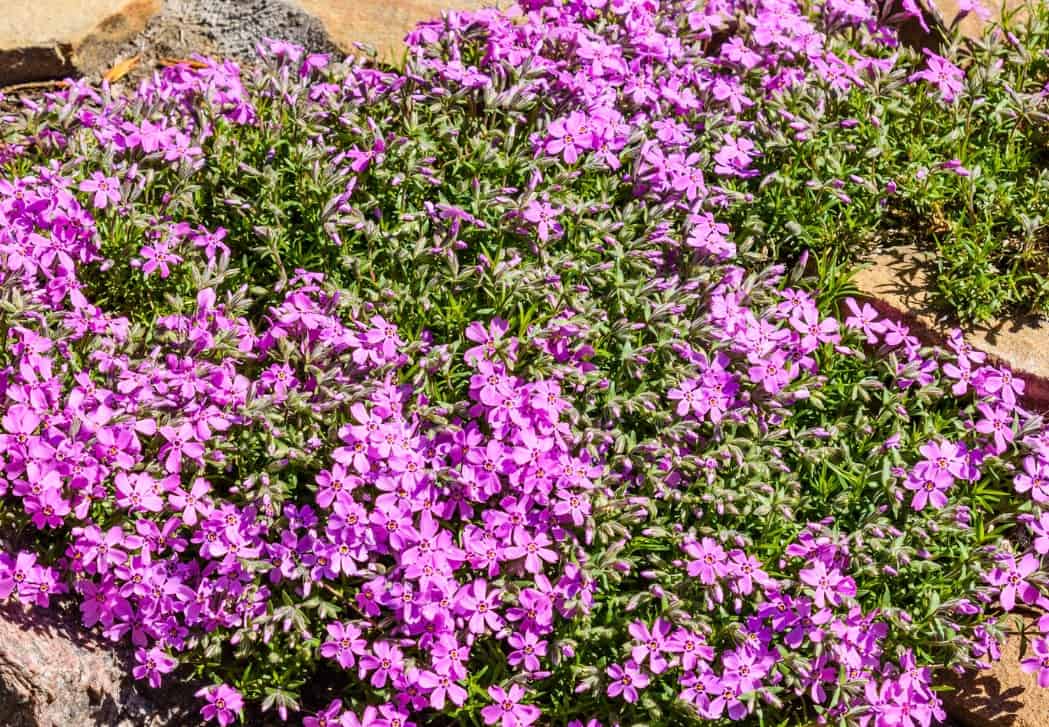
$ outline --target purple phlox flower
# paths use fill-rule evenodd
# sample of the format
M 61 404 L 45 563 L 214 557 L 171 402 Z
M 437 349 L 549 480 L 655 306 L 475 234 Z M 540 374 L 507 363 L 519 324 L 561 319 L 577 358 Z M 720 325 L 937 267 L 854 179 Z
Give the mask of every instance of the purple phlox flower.
M 446 699 L 458 706 L 464 704 L 468 696 L 467 690 L 457 683 L 456 679 L 446 665 L 443 669 L 437 667 L 432 671 L 421 670 L 418 677 L 418 684 L 429 692 L 429 703 L 432 708 L 438 710 L 444 710 Z
M 701 713 L 709 719 L 718 719 L 727 712 L 730 719 L 735 721 L 743 718 L 748 712 L 746 705 L 738 699 L 742 692 L 739 681 L 729 679 L 723 679 L 711 671 L 705 673 L 700 679 L 703 688 L 710 697 L 705 706 L 701 706 Z
M 326 629 L 330 638 L 320 646 L 320 654 L 326 658 L 335 659 L 343 669 L 352 668 L 356 662 L 356 657 L 367 653 L 367 641 L 361 637 L 361 629 L 351 623 L 334 622 L 327 625 Z
M 534 723 L 542 714 L 537 706 L 520 703 L 526 693 L 524 687 L 518 684 L 513 684 L 507 689 L 493 685 L 488 688 L 488 694 L 495 703 L 482 709 L 481 713 L 486 725 L 494 725 L 498 723 L 503 727 L 525 727 Z
M 681 628 L 674 632 L 665 644 L 666 651 L 678 655 L 681 667 L 686 670 L 692 670 L 701 662 L 711 662 L 715 656 L 713 648 L 708 645 L 706 635 L 701 632 L 696 632 Z
M 736 138 L 727 134 L 723 139 L 723 143 L 718 152 L 714 155 L 715 167 L 715 173 L 724 176 L 734 176 L 744 178 L 756 177 L 759 172 L 749 168 L 754 158 L 759 155 L 753 141 L 746 137 Z
M 958 364 L 948 363 L 943 364 L 942 369 L 946 376 L 954 381 L 951 387 L 951 391 L 957 398 L 965 395 L 973 384 L 974 380 L 974 373 L 967 361 L 963 364 L 960 360 Z
M 954 484 L 954 479 L 950 474 L 932 469 L 927 469 L 921 473 L 915 471 L 910 473 L 904 483 L 905 488 L 914 492 L 911 502 L 911 507 L 917 511 L 924 509 L 926 505 L 931 503 L 937 509 L 942 508 L 947 504 L 948 500 L 946 493 Z
M 26 496 L 23 500 L 23 505 L 27 514 L 31 515 L 32 521 L 36 527 L 42 529 L 46 527 L 55 528 L 61 526 L 65 518 L 71 511 L 70 502 L 63 496 L 61 476 L 53 470 L 40 479 L 36 480 L 34 484 L 38 485 L 39 494 Z
M 563 228 L 557 220 L 558 216 L 563 212 L 562 208 L 556 207 L 548 202 L 537 200 L 531 200 L 523 210 L 522 215 L 524 219 L 534 224 L 540 241 L 547 242 L 551 237 L 558 238 L 563 235 Z
M 1014 607 L 1017 599 L 1026 604 L 1033 604 L 1038 598 L 1039 592 L 1035 586 L 1027 582 L 1026 578 L 1037 571 L 1040 565 L 1038 557 L 1029 553 L 1022 557 L 1018 564 L 1013 555 L 1007 555 L 1001 559 L 1002 566 L 994 569 L 984 577 L 988 582 L 1000 588 L 1000 601 L 1002 608 L 1006 611 L 1011 611 Z
M 181 472 L 183 458 L 188 458 L 202 464 L 202 459 L 205 449 L 197 439 L 196 433 L 192 425 L 184 423 L 177 427 L 171 426 L 163 426 L 159 428 L 159 432 L 167 441 L 158 454 L 163 460 L 165 468 L 170 473 L 177 474 Z
M 481 634 L 488 630 L 494 632 L 500 629 L 504 621 L 497 610 L 501 603 L 501 591 L 494 589 L 489 590 L 489 585 L 485 580 L 478 578 L 471 584 L 462 587 L 456 596 L 457 609 L 463 615 L 468 617 L 469 630 L 475 634 Z
M 850 297 L 845 300 L 845 304 L 851 313 L 845 320 L 845 326 L 860 331 L 865 335 L 867 343 L 873 345 L 878 343 L 880 335 L 885 332 L 885 325 L 879 321 L 879 312 L 869 303 L 863 303 L 862 308 L 854 298 Z
M 953 329 L 948 337 L 948 347 L 955 353 L 957 362 L 959 366 L 970 367 L 974 364 L 983 364 L 986 359 L 986 353 L 977 350 L 968 342 L 964 338 L 963 332 L 959 329 Z
M 490 320 L 487 329 L 482 323 L 475 321 L 468 326 L 465 333 L 467 339 L 477 344 L 464 353 L 464 359 L 469 365 L 483 358 L 493 362 L 501 350 L 511 362 L 515 360 L 518 343 L 516 337 L 508 337 L 503 341 L 509 329 L 508 323 L 499 317 L 495 317 Z
M 239 692 L 226 684 L 206 687 L 196 692 L 196 696 L 206 698 L 207 704 L 199 710 L 205 721 L 217 720 L 222 727 L 226 727 L 234 721 L 243 708 L 243 698 Z
M 376 688 L 382 688 L 388 680 L 403 672 L 404 661 L 402 652 L 398 647 L 386 641 L 377 641 L 372 646 L 371 653 L 365 653 L 360 656 L 359 663 L 359 678 L 363 679 L 371 671 L 370 684 Z
M 582 151 L 588 150 L 592 143 L 592 128 L 585 115 L 577 111 L 573 111 L 566 117 L 556 119 L 549 125 L 548 130 L 550 136 L 545 145 L 547 154 L 554 156 L 563 156 L 565 163 L 574 164 L 578 159 Z
M 198 517 L 210 518 L 214 510 L 210 500 L 206 495 L 212 490 L 209 482 L 202 478 L 195 478 L 188 494 L 179 487 L 168 493 L 168 501 L 171 506 L 181 512 L 182 523 L 192 527 L 197 523 Z
M 687 219 L 691 225 L 685 244 L 703 254 L 708 255 L 720 260 L 730 260 L 736 253 L 736 245 L 728 239 L 730 228 L 727 224 L 717 222 L 713 214 L 707 212 L 696 215 L 692 215 Z
M 927 57 L 927 63 L 926 68 L 909 76 L 908 81 L 924 80 L 937 88 L 942 99 L 948 103 L 953 103 L 964 88 L 965 75 L 964 71 L 944 57 L 940 56 L 926 48 L 922 51 Z M 907 0 L 908 3 L 914 0 Z
M 119 506 L 125 508 L 130 512 L 161 512 L 164 508 L 164 502 L 158 493 L 158 482 L 145 473 L 137 473 L 130 475 L 122 471 L 115 476 L 116 501 Z
M 988 368 L 982 380 L 983 390 L 999 398 L 1007 407 L 1014 407 L 1017 402 L 1017 397 L 1023 395 L 1025 388 L 1025 382 L 1021 379 L 1015 377 L 1009 369 L 1003 368 Z
M 772 656 L 760 653 L 748 647 L 742 647 L 722 654 L 723 673 L 722 682 L 730 682 L 736 685 L 742 693 L 756 690 L 761 684 L 761 680 L 768 672 L 768 667 L 772 662 Z
M 161 278 L 166 278 L 170 276 L 170 266 L 182 262 L 182 258 L 171 251 L 167 242 L 158 240 L 139 249 L 139 254 L 144 262 L 140 262 L 142 272 L 147 276 L 155 271 L 159 270 Z
M 304 717 L 303 722 L 303 727 L 342 727 L 345 723 L 343 719 L 343 702 L 339 699 L 334 699 L 325 709 L 318 712 L 314 715 Z
M 79 183 L 78 189 L 84 192 L 93 193 L 92 204 L 97 209 L 104 209 L 110 204 L 118 204 L 121 199 L 121 189 L 119 180 L 114 177 L 109 177 L 99 171 L 94 171 L 90 178 Z
M 135 679 L 141 679 L 146 678 L 151 687 L 156 688 L 160 687 L 162 680 L 162 675 L 172 672 L 178 664 L 177 660 L 167 654 L 159 648 L 152 648 L 148 650 L 140 648 L 135 651 L 136 664 L 131 671 Z
M 530 631 L 522 634 L 515 632 L 509 636 L 507 642 L 514 650 L 508 656 L 508 663 L 512 666 L 523 664 L 525 669 L 531 672 L 539 671 L 540 665 L 540 658 L 545 656 L 547 652 L 547 642 L 540 639 L 536 633 Z
M 631 651 L 631 656 L 634 662 L 641 664 L 648 658 L 649 668 L 654 674 L 660 674 L 667 669 L 668 663 L 664 655 L 667 650 L 667 637 L 671 628 L 671 624 L 659 617 L 652 626 L 651 629 L 642 622 L 638 621 L 631 624 L 628 630 L 636 642 Z
M 711 537 L 705 537 L 700 541 L 690 541 L 683 544 L 683 549 L 693 560 L 689 561 L 687 568 L 688 575 L 692 577 L 699 577 L 701 582 L 706 585 L 711 585 L 728 573 L 727 556 L 722 546 Z
M 748 354 L 748 361 L 752 364 L 748 369 L 748 374 L 752 382 L 760 384 L 767 393 L 774 395 L 783 389 L 798 373 L 797 367 L 782 350 L 776 350 L 765 356 L 760 356 L 754 353 Z
M 650 678 L 633 660 L 629 660 L 624 665 L 612 664 L 606 670 L 609 680 L 606 692 L 608 696 L 613 697 L 621 696 L 627 703 L 635 703 L 639 697 L 639 690 L 647 687 L 650 682 Z
M 1013 421 L 1013 415 L 1011 409 L 999 405 L 991 406 L 985 403 L 979 403 L 976 408 L 984 417 L 976 422 L 976 431 L 992 435 L 996 454 L 1000 454 L 1006 451 L 1009 444 L 1014 440 Z
M 856 583 L 851 577 L 844 576 L 837 568 L 829 568 L 823 560 L 815 560 L 808 569 L 800 571 L 799 578 L 815 590 L 814 601 L 818 608 L 822 608 L 828 603 L 835 606 L 840 605 L 844 598 L 853 598 L 856 593 Z
M 524 566 L 526 571 L 533 574 L 543 573 L 544 563 L 555 563 L 558 559 L 557 553 L 548 547 L 553 541 L 544 533 L 540 532 L 533 535 L 523 527 L 516 527 L 513 532 L 513 545 L 504 549 L 504 555 L 508 561 L 524 557 Z
M 1032 640 L 1032 648 L 1033 654 L 1028 658 L 1021 661 L 1021 669 L 1026 673 L 1037 673 L 1037 679 L 1039 686 L 1044 688 L 1049 687 L 1049 638 L 1043 637 Z
M 826 318 L 820 321 L 819 312 L 814 306 L 807 306 L 795 312 L 790 321 L 791 325 L 802 335 L 800 344 L 803 351 L 807 353 L 816 349 L 820 343 L 840 343 L 840 338 L 837 321 L 832 318 Z
M 1038 554 L 1043 555 L 1049 552 L 1049 512 L 1041 512 L 1037 519 L 1031 518 L 1026 522 L 1029 529 L 1034 536 L 1033 546 Z
M 914 468 L 914 473 L 920 477 L 933 476 L 947 476 L 953 479 L 966 479 L 971 475 L 965 444 L 960 442 L 936 441 L 923 444 L 919 450 L 926 459 L 916 464 Z

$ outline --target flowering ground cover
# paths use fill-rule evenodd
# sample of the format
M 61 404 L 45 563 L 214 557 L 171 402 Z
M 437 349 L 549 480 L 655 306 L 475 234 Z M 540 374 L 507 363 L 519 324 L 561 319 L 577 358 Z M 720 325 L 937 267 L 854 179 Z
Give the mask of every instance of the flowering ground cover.
M 4 119 L 0 197 L 3 477 L 0 481 L 0 598 L 73 610 L 84 625 L 135 649 L 134 677 L 156 687 L 177 676 L 200 681 L 201 719 L 224 725 L 272 716 L 316 726 L 801 724 L 924 725 L 942 717 L 934 670 L 978 666 L 995 659 L 1007 613 L 1049 607 L 1042 556 L 1049 551 L 1049 438 L 1040 415 L 1023 407 L 1024 382 L 953 336 L 945 350 L 926 348 L 904 327 L 849 297 L 848 273 L 829 241 L 860 231 L 844 198 L 880 177 L 818 181 L 803 195 L 786 149 L 813 151 L 805 134 L 876 134 L 876 115 L 840 116 L 895 84 L 928 99 L 954 80 L 937 59 L 899 46 L 889 14 L 858 2 L 529 2 L 511 12 L 457 13 L 417 28 L 403 72 L 306 53 L 281 41 L 267 44 L 256 68 L 209 60 L 170 68 L 126 94 L 81 82 L 22 106 Z M 1030 633 L 1029 669 L 1049 683 L 1046 633 Z M 960 184 L 957 165 L 944 158 L 937 185 Z M 988 49 L 1009 62 L 1024 38 Z M 823 252 L 780 263 L 806 245 Z M 895 198 L 918 199 L 902 180 Z

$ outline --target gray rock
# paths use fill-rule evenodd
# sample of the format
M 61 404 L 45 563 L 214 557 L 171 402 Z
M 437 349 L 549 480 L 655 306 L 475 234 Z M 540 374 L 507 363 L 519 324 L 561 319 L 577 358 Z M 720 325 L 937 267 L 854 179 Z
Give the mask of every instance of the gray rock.
M 129 655 L 44 609 L 29 609 L 12 602 L 0 608 L 0 723 L 7 727 L 86 727 L 90 726 L 123 727 L 187 727 L 199 722 L 193 711 L 197 701 L 191 697 L 191 688 L 183 684 L 154 693 L 131 679 Z

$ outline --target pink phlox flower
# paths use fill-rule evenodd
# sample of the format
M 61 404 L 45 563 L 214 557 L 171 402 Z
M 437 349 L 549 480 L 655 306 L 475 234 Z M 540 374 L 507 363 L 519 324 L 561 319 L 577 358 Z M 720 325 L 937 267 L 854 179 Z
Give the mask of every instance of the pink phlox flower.
M 985 403 L 979 403 L 976 408 L 984 417 L 976 422 L 976 430 L 984 434 L 992 435 L 995 453 L 1000 454 L 1006 451 L 1010 443 L 1014 440 L 1015 436 L 1013 429 L 1013 415 L 1011 409 L 999 405 L 991 406 Z
M 206 687 L 196 692 L 196 696 L 205 698 L 207 703 L 200 711 L 202 718 L 206 721 L 217 720 L 222 727 L 226 727 L 233 723 L 242 710 L 244 705 L 242 695 L 236 690 L 225 684 L 215 686 Z
M 1043 637 L 1032 640 L 1032 655 L 1021 661 L 1021 668 L 1024 673 L 1036 673 L 1039 686 L 1044 688 L 1049 687 L 1049 638 Z
M 923 80 L 936 87 L 942 99 L 948 103 L 953 103 L 964 88 L 965 72 L 947 59 L 924 47 L 923 52 L 927 58 L 926 68 L 909 76 L 908 81 Z M 905 8 L 908 2 L 913 3 L 913 0 L 905 0 Z
M 537 721 L 541 714 L 540 709 L 532 705 L 520 703 L 525 695 L 525 688 L 518 684 L 513 684 L 507 690 L 495 685 L 488 687 L 488 694 L 495 703 L 482 709 L 481 713 L 486 725 L 500 724 L 500 727 L 526 727 Z
M 177 660 L 158 648 L 154 647 L 148 650 L 141 648 L 137 649 L 135 653 L 136 664 L 132 670 L 133 678 L 138 679 L 146 678 L 151 687 L 160 688 L 162 681 L 162 676 L 173 671 L 178 664 Z
M 607 695 L 611 697 L 621 696 L 627 703 L 635 703 L 639 697 L 639 690 L 643 689 L 649 685 L 651 679 L 632 659 L 623 664 L 611 664 L 606 670 L 609 680 L 606 690 Z
M 853 598 L 856 593 L 856 585 L 853 579 L 842 574 L 838 568 L 829 568 L 823 560 L 815 560 L 808 569 L 800 570 L 799 579 L 815 590 L 814 601 L 817 607 L 822 608 L 827 604 L 836 606 L 841 604 L 844 598 Z
M 655 674 L 660 674 L 667 670 L 668 664 L 664 654 L 667 650 L 667 638 L 672 624 L 658 617 L 651 628 L 639 621 L 632 623 L 627 630 L 636 642 L 631 651 L 631 657 L 638 664 L 642 664 L 647 659 L 649 663 L 649 669 Z
M 1026 580 L 1027 577 L 1039 570 L 1040 564 L 1038 557 L 1028 552 L 1018 563 L 1013 555 L 1006 555 L 1001 560 L 1002 566 L 994 569 L 984 577 L 988 582 L 1000 588 L 1000 601 L 1002 608 L 1006 611 L 1012 611 L 1018 598 L 1022 603 L 1031 604 L 1037 600 L 1039 595 L 1038 589 Z
M 94 171 L 89 179 L 80 182 L 77 188 L 81 191 L 93 194 L 92 200 L 93 206 L 97 209 L 103 209 L 110 205 L 119 203 L 121 199 L 121 188 L 119 180 L 114 177 L 109 177 L 99 171 Z

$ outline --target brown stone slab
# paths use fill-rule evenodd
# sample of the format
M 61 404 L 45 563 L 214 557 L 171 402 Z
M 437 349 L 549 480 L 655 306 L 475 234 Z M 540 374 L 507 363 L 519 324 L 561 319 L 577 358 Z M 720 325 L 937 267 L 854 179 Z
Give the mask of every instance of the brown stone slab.
M 148 21 L 160 8 L 161 0 L 4 0 L 0 14 L 0 86 L 42 81 L 72 75 L 81 69 L 81 62 L 91 64 L 104 49 L 124 42 L 142 30 Z
M 442 12 L 452 10 L 469 11 L 498 5 L 502 8 L 510 4 L 505 0 L 430 0 L 284 0 L 289 4 L 297 7 L 320 20 L 330 40 L 343 51 L 353 52 L 355 42 L 363 42 L 376 48 L 382 60 L 394 60 L 404 52 L 403 38 L 418 22 L 440 18 Z
M 940 694 L 946 711 L 963 727 L 1049 727 L 1049 689 L 1038 687 L 1036 674 L 1022 672 L 1021 661 L 1031 656 L 1030 642 L 1021 658 L 1021 638 L 1017 635 L 1010 635 L 1001 650 L 1001 660 L 993 664 L 991 669 L 959 676 L 950 673 L 945 682 L 957 690 Z M 1027 619 L 1029 634 L 1038 635 L 1033 619 Z
M 934 307 L 931 269 L 932 254 L 904 244 L 873 255 L 855 276 L 855 284 L 864 295 L 878 301 L 882 313 L 901 317 L 928 343 L 942 346 L 952 328 L 960 327 L 971 344 L 1021 374 L 1027 383 L 1026 405 L 1039 411 L 1049 411 L 1049 323 L 1034 316 L 1009 318 L 989 326 L 959 326 Z

